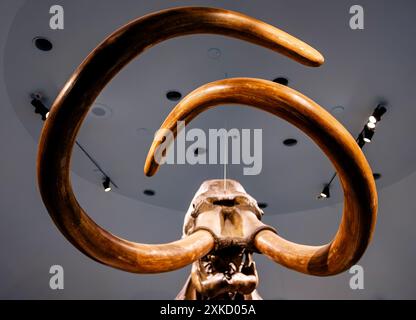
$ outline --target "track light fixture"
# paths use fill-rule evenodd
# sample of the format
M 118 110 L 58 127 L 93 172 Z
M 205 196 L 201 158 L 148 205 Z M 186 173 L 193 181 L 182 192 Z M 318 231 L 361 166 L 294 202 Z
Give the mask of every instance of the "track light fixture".
M 363 131 L 363 138 L 364 142 L 369 143 L 370 143 L 374 134 L 374 130 L 371 129 L 367 126 L 366 126 Z
M 105 192 L 107 192 L 111 191 L 111 189 L 110 182 L 111 182 L 109 177 L 105 177 L 104 181 L 103 182 L 103 187 Z
M 375 124 L 380 121 L 382 116 L 386 113 L 387 109 L 386 108 L 383 104 L 379 104 L 376 108 L 373 113 L 369 118 L 369 123 L 373 123 Z
M 358 144 L 360 148 L 364 148 L 363 147 L 365 144 L 363 133 L 361 132 L 358 137 L 357 140 L 357 144 Z
M 359 134 L 356 141 L 360 148 L 363 148 L 364 145 L 371 142 L 375 132 L 376 124 L 381 120 L 382 116 L 386 113 L 387 109 L 384 104 L 378 104 L 374 110 L 371 116 L 370 115 L 366 124 Z M 317 199 L 324 199 L 330 197 L 329 189 L 332 182 L 337 175 L 335 172 L 330 180 L 325 186 L 322 192 L 318 195 Z
M 381 118 L 387 110 L 385 106 L 381 104 L 379 104 L 373 112 L 373 113 L 369 118 L 367 123 L 367 127 L 370 129 L 374 129 L 375 128 L 377 123 L 381 120 Z
M 322 191 L 318 197 L 319 199 L 323 199 L 330 198 L 330 186 L 331 185 L 327 184 Z
M 75 143 L 78 147 L 86 156 L 97 169 L 104 176 L 102 184 L 105 192 L 108 192 L 112 190 L 111 186 L 118 188 L 117 184 L 112 180 L 110 178 L 97 162 L 87 151 L 77 140 Z M 48 118 L 49 114 L 49 110 L 42 102 L 43 95 L 39 92 L 35 92 L 31 94 L 32 101 L 31 99 L 31 105 L 35 108 L 35 113 L 40 114 L 42 117 L 43 122 Z
M 31 103 L 33 107 L 34 105 L 35 111 L 35 113 L 40 114 L 42 119 L 43 120 L 45 121 L 49 115 L 49 110 L 42 102 L 39 98 L 33 97 Z

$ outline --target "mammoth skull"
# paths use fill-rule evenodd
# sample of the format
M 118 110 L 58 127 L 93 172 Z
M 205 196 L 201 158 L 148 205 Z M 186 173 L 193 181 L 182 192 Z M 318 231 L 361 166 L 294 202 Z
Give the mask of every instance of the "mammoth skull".
M 253 240 L 256 234 L 262 230 L 274 230 L 261 222 L 263 213 L 253 198 L 245 192 L 244 188 L 236 181 L 228 179 L 229 180 L 210 180 L 203 183 L 192 201 L 184 220 L 183 237 L 187 237 L 198 230 L 206 230 L 210 232 L 215 240 L 215 247 L 210 253 L 193 263 L 191 277 L 177 298 L 196 299 L 246 299 L 259 298 L 256 292 L 252 293 L 258 285 L 258 277 L 253 256 Z
M 225 191 L 217 180 L 205 182 L 193 200 L 185 219 L 183 237 L 179 240 L 165 244 L 144 244 L 132 242 L 113 235 L 96 224 L 86 213 L 75 198 L 70 181 L 70 167 L 71 153 L 78 131 L 92 104 L 109 81 L 131 60 L 148 48 L 167 39 L 183 35 L 202 33 L 218 34 L 241 39 L 271 49 L 307 66 L 317 67 L 324 62 L 323 56 L 309 45 L 270 25 L 239 13 L 221 9 L 197 7 L 184 7 L 164 10 L 136 19 L 113 33 L 89 54 L 67 82 L 53 104 L 48 118 L 45 122 L 40 139 L 37 166 L 39 187 L 43 201 L 53 220 L 65 237 L 77 248 L 91 258 L 109 266 L 136 273 L 155 273 L 171 271 L 192 264 L 192 275 L 178 298 L 256 298 L 257 274 L 251 253 L 257 252 L 286 267 L 309 275 L 326 276 L 343 272 L 359 260 L 370 242 L 375 226 L 377 210 L 377 196 L 375 184 L 369 164 L 355 140 L 335 118 L 311 99 L 288 87 L 269 81 L 250 78 L 235 78 L 215 81 L 199 87 L 181 100 L 162 124 L 162 128 L 176 133 L 176 121 L 183 121 L 187 124 L 204 111 L 219 105 L 241 104 L 260 109 L 289 122 L 307 134 L 331 160 L 339 176 L 344 195 L 344 210 L 341 222 L 333 240 L 326 245 L 312 246 L 294 243 L 279 236 L 275 230 L 259 221 L 262 213 L 255 202 L 236 181 L 227 180 Z M 162 137 L 156 134 L 145 163 L 144 171 L 147 176 L 153 176 L 160 167 L 155 160 L 155 152 L 162 142 Z

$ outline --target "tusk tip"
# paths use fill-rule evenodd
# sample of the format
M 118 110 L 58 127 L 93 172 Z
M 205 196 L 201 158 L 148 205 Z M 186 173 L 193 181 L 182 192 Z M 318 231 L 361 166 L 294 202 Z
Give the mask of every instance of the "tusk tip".
M 146 161 L 144 168 L 144 172 L 145 176 L 150 177 L 151 177 L 157 172 L 158 168 L 158 166 L 153 163 L 155 162 L 151 161 Z
M 324 56 L 318 51 L 316 49 L 312 56 L 308 59 L 307 64 L 308 65 L 312 67 L 318 67 L 324 64 L 325 60 Z

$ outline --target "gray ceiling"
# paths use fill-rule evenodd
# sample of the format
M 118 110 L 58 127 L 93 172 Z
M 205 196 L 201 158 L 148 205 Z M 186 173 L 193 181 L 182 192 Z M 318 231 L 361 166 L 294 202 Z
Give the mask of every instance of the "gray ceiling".
M 118 185 L 116 191 L 131 198 L 184 211 L 193 194 L 204 179 L 222 177 L 222 168 L 218 165 L 188 165 L 166 166 L 153 178 L 144 177 L 142 168 L 153 134 L 175 104 L 165 98 L 167 90 L 177 89 L 185 95 L 202 84 L 226 77 L 244 76 L 268 79 L 284 76 L 290 80 L 290 86 L 307 95 L 329 110 L 336 106 L 344 106 L 344 112 L 335 116 L 356 136 L 360 132 L 366 118 L 380 101 L 387 101 L 391 109 L 378 129 L 374 143 L 364 149 L 375 172 L 382 172 L 384 178 L 378 182 L 380 188 L 399 180 L 416 169 L 416 154 L 408 149 L 416 129 L 412 124 L 413 102 L 411 98 L 414 71 L 413 60 L 416 53 L 412 11 L 393 3 L 382 6 L 373 1 L 366 4 L 365 31 L 352 31 L 349 27 L 348 1 L 328 2 L 272 1 L 235 3 L 228 1 L 211 3 L 202 1 L 194 3 L 234 9 L 266 21 L 310 43 L 324 54 L 327 62 L 320 68 L 314 69 L 305 67 L 277 54 L 241 41 L 218 36 L 196 35 L 169 40 L 147 51 L 118 75 L 97 99 L 97 103 L 105 105 L 110 113 L 105 117 L 90 116 L 84 124 L 78 140 Z M 8 95 L 19 119 L 36 141 L 42 124 L 28 105 L 28 96 L 35 91 L 42 91 L 50 104 L 76 67 L 96 45 L 114 30 L 134 18 L 171 5 L 163 1 L 123 1 L 122 5 L 115 1 L 61 2 L 65 11 L 65 29 L 57 31 L 49 29 L 49 1 L 29 1 L 18 11 L 10 28 L 4 54 L 5 78 Z M 301 132 L 287 123 L 251 108 L 230 108 L 220 107 L 203 114 L 189 127 L 207 128 L 263 128 L 263 170 L 258 176 L 243 176 L 241 165 L 231 165 L 228 169 L 229 177 L 239 180 L 258 201 L 268 202 L 270 214 L 293 212 L 326 206 L 327 202 L 316 200 L 316 196 L 332 175 L 332 166 L 319 149 Z M 73 164 L 74 172 L 94 183 L 100 184 L 102 177 L 84 155 L 76 150 Z M 36 50 L 30 40 L 37 36 L 46 36 L 54 45 L 53 51 L 47 53 Z M 280 141 L 291 137 L 298 139 L 299 143 L 295 148 L 286 148 Z M 341 193 L 336 182 L 329 203 L 341 202 Z M 211 47 L 221 49 L 221 56 L 217 59 L 210 58 L 208 52 Z M 145 189 L 154 189 L 157 195 L 151 198 L 141 193 Z M 176 187 L 180 180 L 181 188 Z
M 365 31 L 352 31 L 348 26 L 349 8 L 356 1 L 129 1 L 59 1 L 65 10 L 65 30 L 57 31 L 49 30 L 49 8 L 55 1 L 2 1 L 0 5 L 0 33 L 1 65 L 0 94 L 2 98 L 0 136 L 2 164 L 1 172 L 0 239 L 2 252 L 7 253 L 0 267 L 0 298 L 169 298 L 174 296 L 186 278 L 187 270 L 152 276 L 131 275 L 102 266 L 84 257 L 61 236 L 49 218 L 41 202 L 36 185 L 35 168 L 37 141 L 42 124 L 30 104 L 30 92 L 42 91 L 50 104 L 75 68 L 98 43 L 114 30 L 134 18 L 159 9 L 183 5 L 199 5 L 221 7 L 242 12 L 270 23 L 304 40 L 322 52 L 326 59 L 325 65 L 316 69 L 307 68 L 274 53 L 237 40 L 217 36 L 197 35 L 170 40 L 147 51 L 121 72 L 99 96 L 97 103 L 105 106 L 110 113 L 107 117 L 88 116 L 78 140 L 109 174 L 120 188 L 111 193 L 102 192 L 100 175 L 82 153 L 74 151 L 73 182 L 80 202 L 97 221 L 115 233 L 135 241 L 158 242 L 171 241 L 180 235 L 182 217 L 193 195 L 204 179 L 222 177 L 221 166 L 164 166 L 154 178 L 144 178 L 142 168 L 154 132 L 175 105 L 164 97 L 168 90 L 178 90 L 185 95 L 202 84 L 222 78 L 243 76 L 270 79 L 280 76 L 288 77 L 291 87 L 307 95 L 330 111 L 336 106 L 344 106 L 344 112 L 335 115 L 353 135 L 357 134 L 378 102 L 387 101 L 389 109 L 378 128 L 373 142 L 364 149 L 373 171 L 383 173 L 378 183 L 380 194 L 380 213 L 375 240 L 361 262 L 366 267 L 366 290 L 359 292 L 348 289 L 348 273 L 332 278 L 314 278 L 296 274 L 257 257 L 262 280 L 260 291 L 267 298 L 416 298 L 415 279 L 411 266 L 415 256 L 413 227 L 415 207 L 413 203 L 416 163 L 413 89 L 415 70 L 414 57 L 416 53 L 414 12 L 416 5 L 415 1 L 359 1 L 365 9 Z M 316 195 L 334 172 L 332 166 L 317 147 L 300 131 L 284 122 L 248 108 L 220 107 L 200 116 L 191 126 L 203 128 L 263 128 L 263 172 L 257 176 L 243 176 L 241 166 L 229 166 L 229 174 L 243 185 L 258 201 L 267 202 L 266 220 L 291 240 L 315 244 L 328 241 L 336 230 L 342 205 L 338 181 L 334 184 L 329 201 L 317 201 Z M 53 264 L 62 264 L 66 271 L 66 289 L 60 293 L 48 289 L 48 267 Z M 44 35 L 54 43 L 53 51 L 46 53 L 34 49 L 32 38 Z M 280 141 L 291 136 L 300 142 L 293 148 L 284 147 Z M 209 58 L 209 48 L 219 48 L 222 55 L 217 59 Z M 142 189 L 155 189 L 156 197 L 142 195 Z

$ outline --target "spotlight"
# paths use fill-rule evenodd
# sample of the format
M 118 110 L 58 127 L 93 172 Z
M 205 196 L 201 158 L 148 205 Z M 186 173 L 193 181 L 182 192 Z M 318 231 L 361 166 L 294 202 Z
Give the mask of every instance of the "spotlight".
M 385 106 L 381 104 L 379 104 L 376 108 L 373 113 L 369 118 L 369 122 L 376 124 L 376 123 L 380 121 L 382 116 L 386 113 L 387 110 Z
M 36 107 L 35 108 L 35 113 L 40 114 L 42 119 L 42 120 L 46 120 L 48 118 L 49 114 L 49 109 L 45 107 L 45 105 L 39 99 L 35 98 L 33 98 L 31 102 L 32 106 Z
M 323 199 L 330 198 L 330 194 L 329 185 L 327 184 L 322 191 L 318 197 L 319 199 Z
M 376 119 L 374 115 L 371 115 L 369 118 L 369 123 L 375 123 L 373 124 L 377 123 L 378 120 Z
M 360 148 L 362 148 L 365 144 L 364 138 L 362 133 L 360 133 L 358 137 L 357 142 Z
M 111 189 L 110 182 L 111 182 L 109 177 L 105 177 L 104 181 L 103 182 L 103 187 L 105 192 L 107 192 L 111 191 Z
M 381 119 L 381 118 L 387 110 L 385 106 L 381 104 L 379 104 L 376 108 L 371 116 L 369 117 L 368 122 L 367 124 L 368 128 L 373 129 L 376 127 L 377 121 L 378 123 Z
M 366 143 L 370 143 L 372 138 L 374 134 L 374 130 L 369 129 L 369 128 L 367 125 L 364 129 L 363 134 L 363 139 Z
M 387 109 L 383 104 L 378 104 L 374 110 L 372 115 L 368 119 L 367 123 L 359 134 L 356 140 L 357 143 L 360 148 L 363 148 L 365 144 L 371 142 L 375 132 L 376 124 L 381 120 L 382 116 L 386 113 Z M 330 186 L 335 177 L 336 177 L 337 173 L 335 172 L 330 181 L 325 185 L 323 191 L 316 197 L 319 199 L 330 198 Z M 381 175 L 382 174 L 376 173 L 373 174 L 375 180 L 380 179 Z

